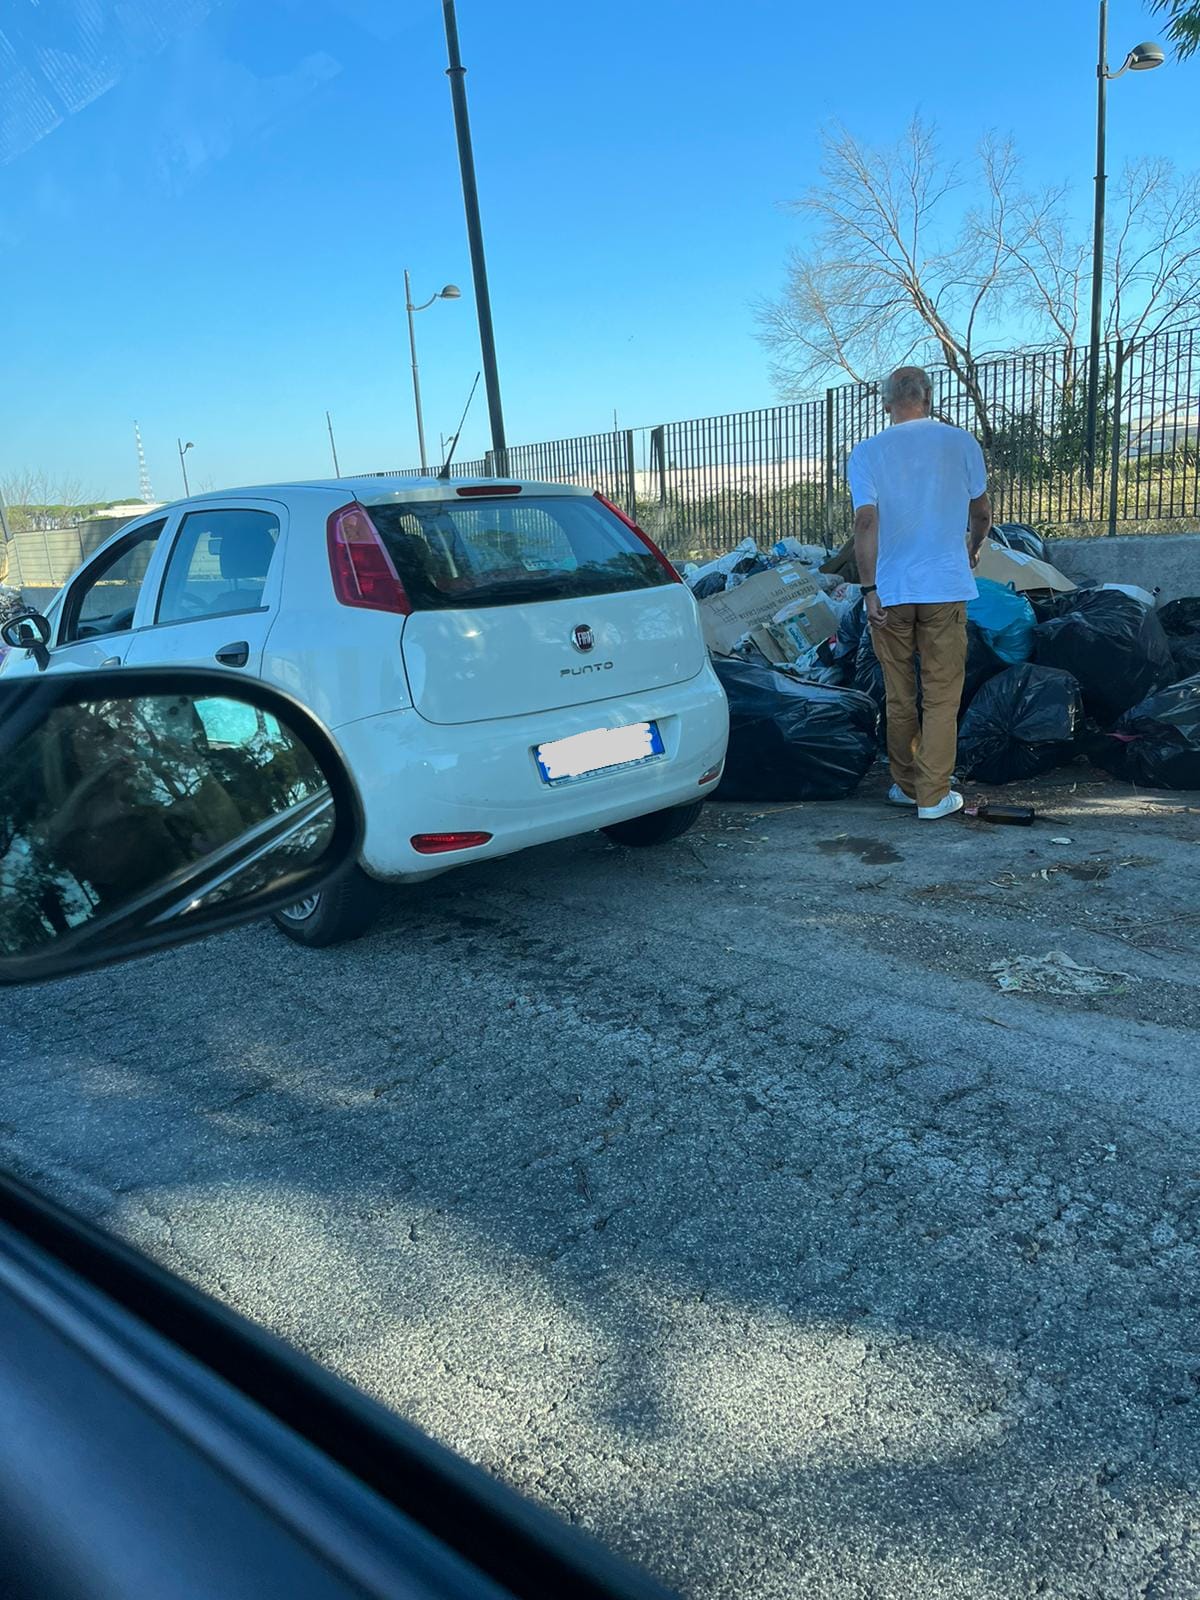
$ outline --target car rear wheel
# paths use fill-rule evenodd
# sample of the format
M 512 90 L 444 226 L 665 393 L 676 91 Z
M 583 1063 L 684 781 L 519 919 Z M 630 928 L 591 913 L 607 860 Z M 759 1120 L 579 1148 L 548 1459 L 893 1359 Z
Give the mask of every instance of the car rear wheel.
M 648 847 L 668 842 L 686 833 L 698 820 L 703 808 L 703 801 L 696 801 L 610 825 L 602 830 L 606 836 L 616 843 L 631 847 Z
M 311 895 L 275 914 L 273 919 L 280 930 L 295 942 L 311 947 L 326 947 L 353 939 L 365 932 L 372 922 L 381 902 L 383 891 L 380 885 L 357 866 L 328 888 Z

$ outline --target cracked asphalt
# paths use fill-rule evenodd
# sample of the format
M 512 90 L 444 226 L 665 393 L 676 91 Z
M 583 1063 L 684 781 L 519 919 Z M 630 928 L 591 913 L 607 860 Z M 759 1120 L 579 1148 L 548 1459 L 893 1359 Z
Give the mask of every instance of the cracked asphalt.
M 1200 1597 L 1200 1147 L 1200 983 L 1195 956 L 1200 819 L 1195 796 L 1136 794 L 1081 768 L 1027 794 L 1051 815 L 1030 831 L 948 821 L 930 829 L 882 805 L 879 775 L 843 806 L 710 807 L 700 830 L 659 852 L 627 853 L 592 837 L 453 874 L 395 900 L 376 931 L 353 946 L 308 953 L 262 925 L 67 983 L 7 993 L 0 1051 L 0 1151 L 8 1165 L 76 1205 L 698 1600 Z M 991 963 L 1057 950 L 1112 975 L 1095 998 L 1000 992 Z

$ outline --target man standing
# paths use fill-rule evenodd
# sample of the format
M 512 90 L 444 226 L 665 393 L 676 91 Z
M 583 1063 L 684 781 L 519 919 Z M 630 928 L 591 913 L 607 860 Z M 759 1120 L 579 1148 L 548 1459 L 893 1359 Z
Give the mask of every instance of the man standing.
M 964 798 L 950 787 L 957 753 L 957 716 L 962 693 L 966 655 L 966 602 L 978 595 L 972 568 L 992 522 L 982 450 L 972 434 L 931 419 L 932 384 L 923 368 L 901 366 L 883 384 L 883 404 L 893 426 L 855 446 L 849 458 L 847 474 L 855 511 L 855 553 L 873 642 L 885 681 L 889 764 L 893 783 L 887 799 L 897 805 L 916 806 L 919 819 L 935 820 L 962 809 Z M 916 662 L 919 656 L 922 711 L 918 716 Z

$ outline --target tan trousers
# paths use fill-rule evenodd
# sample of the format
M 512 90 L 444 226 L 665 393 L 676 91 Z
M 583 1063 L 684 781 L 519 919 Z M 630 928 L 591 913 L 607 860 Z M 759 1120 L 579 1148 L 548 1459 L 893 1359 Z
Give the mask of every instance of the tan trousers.
M 935 806 L 949 792 L 957 754 L 957 716 L 963 688 L 967 646 L 965 602 L 908 604 L 886 607 L 884 624 L 871 626 L 872 640 L 885 680 L 888 758 L 893 781 L 921 806 Z M 918 717 L 915 658 L 920 656 L 921 712 Z

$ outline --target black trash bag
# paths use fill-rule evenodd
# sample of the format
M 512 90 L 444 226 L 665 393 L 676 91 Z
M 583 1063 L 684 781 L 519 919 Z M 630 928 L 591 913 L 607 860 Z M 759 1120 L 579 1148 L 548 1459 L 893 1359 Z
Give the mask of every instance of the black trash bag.
M 713 663 L 730 703 L 730 739 L 724 775 L 714 797 L 719 800 L 832 800 L 845 798 L 855 790 L 876 754 L 876 710 L 871 700 L 857 692 L 793 680 L 765 665 L 717 656 Z
M 867 628 L 865 601 L 860 598 L 841 617 L 835 638 L 829 646 L 831 660 L 849 659 L 853 663 L 863 635 Z
M 1111 726 L 1122 713 L 1173 678 L 1174 668 L 1169 643 L 1155 612 L 1130 596 L 1118 590 L 1079 590 L 1057 598 L 1054 614 L 1035 629 L 1033 662 L 1067 671 L 1078 680 L 1086 711 L 1104 726 Z
M 1094 744 L 1089 753 L 1093 762 L 1126 781 L 1150 788 L 1200 789 L 1200 673 L 1155 692 L 1124 714 L 1113 731 Z
M 1177 681 L 1190 677 L 1200 672 L 1200 633 L 1189 637 L 1174 637 L 1169 639 L 1174 667 L 1173 678 Z
M 1080 687 L 1072 675 L 1062 670 L 1027 663 L 1006 669 L 988 680 L 976 694 L 959 728 L 957 774 L 991 784 L 1002 784 L 1038 776 L 1073 759 L 1077 752 L 1076 740 L 1083 730 L 1084 716 Z
M 698 601 L 725 592 L 727 584 L 727 575 L 722 572 L 712 572 L 704 575 L 696 581 L 692 588 L 692 592 Z
M 1159 621 L 1167 635 L 1172 638 L 1186 638 L 1200 635 L 1200 597 L 1185 597 L 1169 602 L 1158 609 L 1157 614 Z
M 878 711 L 878 741 L 881 748 L 886 748 L 887 740 L 886 709 L 886 689 L 882 666 L 875 651 L 871 630 L 868 624 L 863 630 L 856 650 L 853 681 L 853 687 L 870 698 Z M 920 687 L 918 670 L 917 677 L 917 691 L 919 704 Z
M 855 657 L 853 653 L 839 654 L 837 639 L 822 641 L 816 648 L 817 658 L 821 666 L 831 672 L 836 671 L 838 675 L 837 681 L 840 686 L 849 687 L 853 685 Z
M 990 537 L 1009 548 L 1043 561 L 1048 560 L 1046 543 L 1032 528 L 1016 523 L 993 524 Z
M 1033 609 L 1036 623 L 1040 624 L 1060 614 L 1061 610 L 1060 602 L 1071 598 L 1072 596 L 1050 591 L 1027 591 L 1025 596 Z
M 735 574 L 743 578 L 759 574 L 770 569 L 770 563 L 760 554 L 748 554 L 733 566 L 731 575 Z
M 967 653 L 962 697 L 960 701 L 959 716 L 963 716 L 979 691 L 986 682 L 1006 669 L 1009 664 L 999 657 L 992 648 L 985 633 L 975 622 L 967 621 Z

